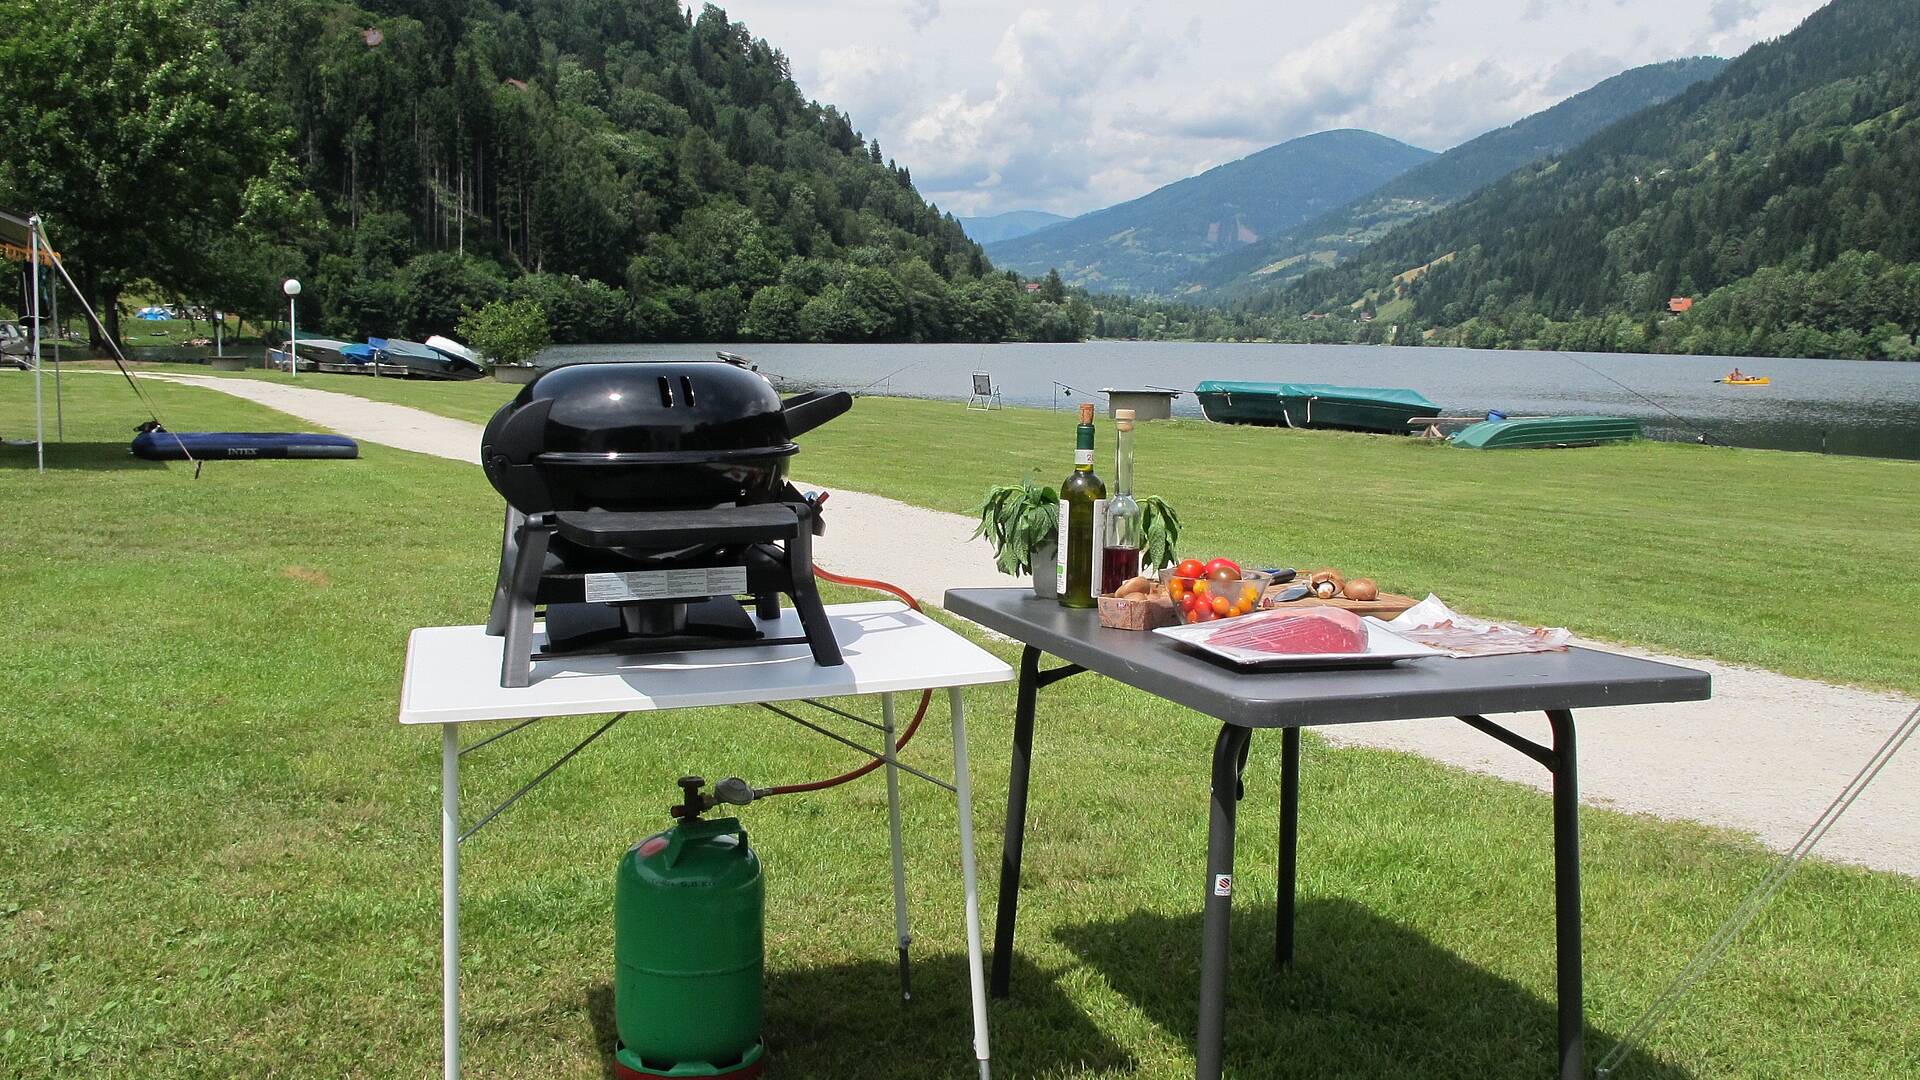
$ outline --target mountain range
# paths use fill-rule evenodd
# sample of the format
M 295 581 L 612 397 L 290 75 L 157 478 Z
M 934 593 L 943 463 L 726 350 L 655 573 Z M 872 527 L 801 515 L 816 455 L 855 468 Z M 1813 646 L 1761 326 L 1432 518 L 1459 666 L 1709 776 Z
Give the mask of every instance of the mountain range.
M 1719 74 L 1728 62 L 1719 57 L 1695 57 L 1638 67 L 1614 76 L 1547 109 L 1459 145 L 1389 181 L 1368 194 L 1283 233 L 1270 236 L 1220 256 L 1196 270 L 1187 281 L 1187 292 L 1213 288 L 1230 294 L 1300 276 L 1313 269 L 1335 263 L 1405 223 L 1465 197 L 1528 164 L 1566 152 L 1608 126 L 1647 107 L 1668 100 L 1694 84 Z
M 1617 319 L 1596 327 L 1593 347 L 1810 355 L 1879 355 L 1909 350 L 1920 327 L 1920 121 L 1920 32 L 1911 0 L 1834 0 L 1785 36 L 1756 45 L 1713 78 L 1611 126 L 1562 156 L 1527 166 L 1464 201 L 1395 230 L 1340 267 L 1309 274 L 1291 288 L 1266 290 L 1242 311 L 1340 315 L 1369 310 L 1425 329 L 1459 328 L 1462 344 L 1495 344 L 1538 339 L 1545 323 Z M 1667 322 L 1671 298 L 1694 302 L 1683 320 Z
M 1158 293 L 1170 290 L 1215 256 L 1288 229 L 1368 193 L 1434 156 L 1432 152 L 1370 132 L 1347 128 L 1298 138 L 1168 185 L 1133 200 L 1087 214 L 1028 235 L 988 244 L 987 252 L 997 266 L 1036 276 L 1057 268 L 1065 282 L 1098 291 Z
M 967 236 L 975 242 L 983 245 L 1024 236 L 1070 219 L 1066 216 L 1039 210 L 1015 210 L 989 216 L 957 218 Z

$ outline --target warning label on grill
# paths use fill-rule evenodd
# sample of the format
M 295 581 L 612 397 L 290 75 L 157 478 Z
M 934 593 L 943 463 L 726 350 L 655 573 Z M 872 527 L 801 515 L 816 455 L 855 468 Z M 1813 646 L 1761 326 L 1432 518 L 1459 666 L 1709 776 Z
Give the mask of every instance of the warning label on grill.
M 1230 896 L 1232 889 L 1232 874 L 1219 874 L 1213 876 L 1213 895 L 1222 897 Z
M 656 600 L 738 595 L 747 591 L 747 577 L 745 566 L 720 567 L 591 574 L 584 575 L 585 601 L 595 603 L 611 603 L 639 600 Z

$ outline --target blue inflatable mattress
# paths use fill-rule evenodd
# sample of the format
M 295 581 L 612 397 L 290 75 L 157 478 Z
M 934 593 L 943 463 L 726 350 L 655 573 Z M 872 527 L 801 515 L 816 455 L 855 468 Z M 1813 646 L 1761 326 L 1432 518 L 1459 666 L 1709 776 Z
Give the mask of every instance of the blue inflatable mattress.
M 140 432 L 132 441 L 131 450 L 136 457 L 148 460 L 201 460 L 321 458 L 330 459 L 352 459 L 358 456 L 357 442 L 344 436 L 320 434 L 233 432 L 173 432 L 159 429 Z

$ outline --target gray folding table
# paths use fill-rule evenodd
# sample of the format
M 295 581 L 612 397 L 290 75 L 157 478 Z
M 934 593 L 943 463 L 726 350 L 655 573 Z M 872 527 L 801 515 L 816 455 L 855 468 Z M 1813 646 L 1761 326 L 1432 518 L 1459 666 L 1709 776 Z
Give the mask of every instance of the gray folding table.
M 1008 996 L 1038 690 L 1077 673 L 1093 671 L 1222 721 L 1212 755 L 1210 818 L 1205 888 L 1196 1075 L 1202 1080 L 1221 1077 L 1236 808 L 1253 728 L 1282 728 L 1282 783 L 1276 961 L 1284 966 L 1292 961 L 1301 727 L 1423 718 L 1456 718 L 1543 764 L 1553 777 L 1559 1080 L 1584 1080 L 1577 772 L 1573 709 L 1707 699 L 1710 677 L 1692 669 L 1589 649 L 1464 659 L 1426 657 L 1385 668 L 1257 673 L 1234 672 L 1159 635 L 1101 628 L 1095 611 L 1067 609 L 1026 589 L 951 589 L 944 600 L 950 612 L 1023 642 L 990 989 L 996 998 Z M 1548 714 L 1554 745 L 1544 747 L 1486 719 L 1486 714 L 1537 711 Z M 1042 671 L 1042 653 L 1067 663 Z

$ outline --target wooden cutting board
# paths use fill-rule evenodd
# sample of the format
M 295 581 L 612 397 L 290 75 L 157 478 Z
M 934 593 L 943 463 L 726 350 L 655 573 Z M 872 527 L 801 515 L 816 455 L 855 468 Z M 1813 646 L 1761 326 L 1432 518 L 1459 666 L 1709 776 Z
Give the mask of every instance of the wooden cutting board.
M 1337 607 L 1350 611 L 1358 615 L 1390 619 L 1412 607 L 1419 602 L 1412 597 L 1382 592 L 1372 601 L 1356 601 L 1341 597 L 1326 599 L 1309 597 L 1273 606 L 1275 610 L 1301 609 L 1320 606 Z M 1285 585 L 1269 586 L 1268 596 L 1275 595 L 1292 586 L 1291 582 Z

